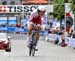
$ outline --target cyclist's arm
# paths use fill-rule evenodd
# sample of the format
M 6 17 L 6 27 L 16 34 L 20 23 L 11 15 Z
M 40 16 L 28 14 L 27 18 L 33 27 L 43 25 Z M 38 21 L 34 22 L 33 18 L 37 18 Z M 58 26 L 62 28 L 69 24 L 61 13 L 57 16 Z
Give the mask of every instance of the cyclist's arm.
M 37 17 L 38 13 L 37 15 L 37 12 L 32 12 L 29 18 L 29 21 L 33 20 L 33 18 Z
M 33 14 L 31 14 L 28 20 L 29 21 L 30 21 L 34 18 Z

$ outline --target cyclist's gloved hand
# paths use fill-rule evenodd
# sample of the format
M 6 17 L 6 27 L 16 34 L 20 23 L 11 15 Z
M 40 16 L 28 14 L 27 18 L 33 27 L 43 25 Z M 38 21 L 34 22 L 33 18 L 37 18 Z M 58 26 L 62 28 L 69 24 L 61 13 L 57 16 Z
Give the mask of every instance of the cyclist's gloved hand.
M 37 23 L 37 27 L 40 27 L 42 25 L 38 24 Z

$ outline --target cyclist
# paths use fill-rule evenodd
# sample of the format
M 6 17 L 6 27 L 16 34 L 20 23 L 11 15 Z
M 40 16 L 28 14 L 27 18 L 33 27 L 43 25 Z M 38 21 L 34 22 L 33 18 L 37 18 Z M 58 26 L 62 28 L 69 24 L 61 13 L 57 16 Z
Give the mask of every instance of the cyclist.
M 45 24 L 47 24 L 46 13 L 45 15 L 46 11 L 46 8 L 42 6 L 39 6 L 38 9 L 33 11 L 30 15 L 28 22 L 28 37 L 27 35 L 28 46 L 28 48 L 31 40 L 32 42 L 32 37 L 31 37 L 33 26 L 32 25 L 36 24 L 36 40 L 37 38 L 36 47 L 36 51 L 37 49 L 38 51 L 37 46 L 39 39 L 40 35 L 39 37 L 39 27 L 43 24 L 44 25 L 43 29 L 45 29 Z M 44 20 L 43 21 L 43 19 L 44 19 Z

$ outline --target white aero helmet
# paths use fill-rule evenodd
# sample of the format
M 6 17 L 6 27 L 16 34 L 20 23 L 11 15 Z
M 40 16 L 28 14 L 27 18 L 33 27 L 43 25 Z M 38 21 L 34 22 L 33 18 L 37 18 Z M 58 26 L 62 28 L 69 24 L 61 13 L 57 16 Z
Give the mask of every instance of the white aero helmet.
M 46 11 L 46 7 L 44 6 L 39 6 L 37 10 L 44 11 Z

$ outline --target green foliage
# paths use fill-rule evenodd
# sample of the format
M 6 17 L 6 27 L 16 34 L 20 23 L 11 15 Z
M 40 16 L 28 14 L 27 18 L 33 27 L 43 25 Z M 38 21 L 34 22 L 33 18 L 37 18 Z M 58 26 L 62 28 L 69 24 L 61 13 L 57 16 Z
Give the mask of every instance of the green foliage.
M 73 0 L 72 3 L 75 4 L 75 0 Z
M 73 11 L 74 14 L 75 12 L 75 0 L 72 0 L 71 6 L 70 4 L 71 10 L 69 11 Z
M 72 0 L 65 0 L 65 3 L 72 3 Z
M 73 4 L 72 9 L 73 13 L 75 13 L 75 4 Z
M 72 0 L 71 9 L 73 12 L 74 14 L 75 12 L 75 0 Z
M 54 4 L 60 4 L 64 3 L 64 0 L 54 0 Z
M 54 0 L 53 6 L 54 4 L 54 10 L 53 14 L 54 18 L 57 18 L 58 20 L 62 19 L 65 12 L 64 3 L 66 1 L 62 0 Z
M 65 14 L 65 9 L 64 5 L 54 5 L 54 17 L 58 19 L 58 20 L 62 19 L 64 14 Z

